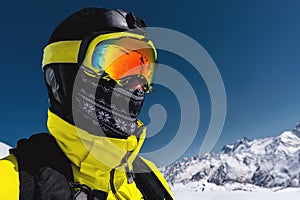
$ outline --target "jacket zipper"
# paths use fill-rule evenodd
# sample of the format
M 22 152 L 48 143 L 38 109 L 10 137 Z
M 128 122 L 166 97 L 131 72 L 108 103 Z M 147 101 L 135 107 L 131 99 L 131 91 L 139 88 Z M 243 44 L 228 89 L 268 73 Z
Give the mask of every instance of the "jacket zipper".
M 111 189 L 113 193 L 117 198 L 118 200 L 122 200 L 121 199 L 118 195 L 116 191 L 116 189 L 114 185 L 114 177 L 116 168 L 120 167 L 121 166 L 125 163 L 124 168 L 125 168 L 125 172 L 128 184 L 130 184 L 134 182 L 134 177 L 132 171 L 130 171 L 128 164 L 128 158 L 131 153 L 132 152 L 127 152 L 127 153 L 122 160 L 121 164 L 117 166 L 110 171 L 110 183 Z

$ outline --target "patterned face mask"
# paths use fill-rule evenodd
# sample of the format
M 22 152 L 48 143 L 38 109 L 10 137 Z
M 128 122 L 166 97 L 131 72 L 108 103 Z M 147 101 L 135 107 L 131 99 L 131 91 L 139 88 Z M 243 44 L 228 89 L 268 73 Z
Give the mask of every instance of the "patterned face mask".
M 75 125 L 91 134 L 117 138 L 126 138 L 130 135 L 139 135 L 143 127 L 138 125 L 137 121 L 137 117 L 139 114 L 143 104 L 145 94 L 144 85 L 148 83 L 142 76 L 136 75 L 128 76 L 116 81 L 112 79 L 105 73 L 99 78 L 92 77 L 85 74 L 84 71 L 80 68 L 77 83 L 74 88 L 73 95 L 73 113 Z

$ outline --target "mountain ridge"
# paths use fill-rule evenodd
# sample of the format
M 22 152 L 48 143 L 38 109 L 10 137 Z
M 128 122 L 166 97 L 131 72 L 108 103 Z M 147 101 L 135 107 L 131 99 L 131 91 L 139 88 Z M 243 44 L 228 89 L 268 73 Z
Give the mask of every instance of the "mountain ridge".
M 202 155 L 196 155 L 192 157 L 183 159 L 171 165 L 160 168 L 167 181 L 172 185 L 189 185 L 202 182 L 212 183 L 219 186 L 223 186 L 229 183 L 250 184 L 265 188 L 288 187 L 300 187 L 300 122 L 298 122 L 292 131 L 286 131 L 275 137 L 270 137 L 254 139 L 242 138 L 233 144 L 225 145 L 219 153 L 209 153 Z

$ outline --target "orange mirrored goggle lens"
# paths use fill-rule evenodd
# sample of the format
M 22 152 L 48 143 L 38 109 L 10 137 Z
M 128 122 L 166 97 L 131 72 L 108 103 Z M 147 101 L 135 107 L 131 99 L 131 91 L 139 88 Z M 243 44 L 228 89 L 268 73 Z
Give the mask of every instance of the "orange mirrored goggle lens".
M 144 41 L 138 39 L 127 37 L 122 38 L 105 40 L 99 43 L 94 49 L 91 56 L 92 62 L 92 70 L 98 72 L 105 71 L 111 78 L 115 80 L 119 80 L 126 76 L 135 75 L 140 75 L 144 77 L 147 81 L 149 87 L 152 83 L 156 65 L 155 53 L 152 47 Z

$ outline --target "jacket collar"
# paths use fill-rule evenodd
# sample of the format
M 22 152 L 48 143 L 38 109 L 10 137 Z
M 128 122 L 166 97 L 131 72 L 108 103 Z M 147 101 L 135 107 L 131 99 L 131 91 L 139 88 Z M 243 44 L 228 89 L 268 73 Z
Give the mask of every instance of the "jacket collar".
M 124 170 L 123 164 L 127 163 L 130 169 L 132 169 L 132 164 L 137 155 L 138 154 L 146 136 L 146 127 L 138 139 L 136 136 L 130 136 L 126 139 L 108 138 L 109 137 L 91 135 L 87 132 L 72 125 L 63 120 L 48 109 L 48 118 L 47 125 L 50 132 L 55 138 L 59 146 L 73 164 L 78 167 L 81 173 L 94 177 L 95 177 L 101 173 L 109 172 L 113 168 Z

